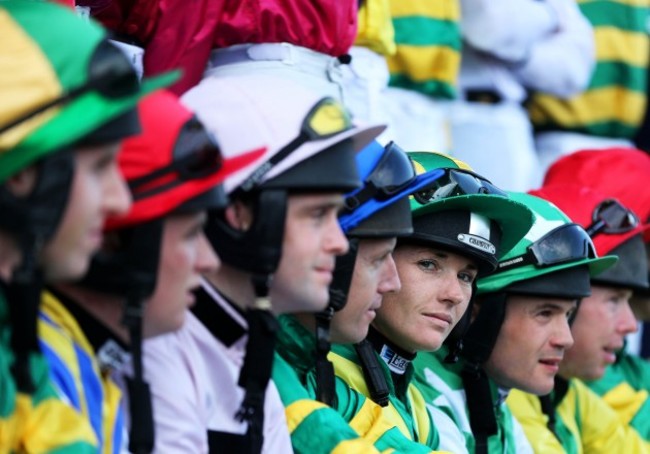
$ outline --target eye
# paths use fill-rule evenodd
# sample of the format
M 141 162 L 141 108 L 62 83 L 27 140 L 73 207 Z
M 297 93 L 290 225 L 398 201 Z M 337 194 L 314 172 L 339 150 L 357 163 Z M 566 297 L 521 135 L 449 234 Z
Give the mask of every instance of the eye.
M 460 280 L 466 283 L 471 284 L 473 283 L 476 277 L 475 273 L 473 273 L 464 271 L 459 273 L 458 274 L 458 278 L 459 276 Z
M 433 271 L 439 268 L 439 267 L 438 263 L 434 260 L 428 259 L 422 259 L 424 260 L 419 260 L 417 263 L 418 267 L 424 270 L 429 271 Z

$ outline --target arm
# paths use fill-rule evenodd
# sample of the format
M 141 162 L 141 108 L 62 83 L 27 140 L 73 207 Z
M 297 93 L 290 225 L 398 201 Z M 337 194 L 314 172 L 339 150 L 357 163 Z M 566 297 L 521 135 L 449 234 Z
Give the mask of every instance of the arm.
M 556 31 L 538 40 L 531 47 L 527 58 L 524 63 L 518 66 L 515 71 L 522 84 L 529 89 L 545 92 L 563 98 L 573 96 L 586 89 L 590 81 L 595 62 L 595 46 L 593 30 L 590 24 L 580 11 L 575 0 L 547 0 L 554 10 L 559 21 L 559 25 Z
M 501 60 L 514 63 L 527 59 L 531 48 L 538 40 L 552 33 L 558 26 L 558 20 L 554 11 L 546 1 L 530 0 L 461 0 L 461 29 L 465 41 L 478 50 L 489 54 Z

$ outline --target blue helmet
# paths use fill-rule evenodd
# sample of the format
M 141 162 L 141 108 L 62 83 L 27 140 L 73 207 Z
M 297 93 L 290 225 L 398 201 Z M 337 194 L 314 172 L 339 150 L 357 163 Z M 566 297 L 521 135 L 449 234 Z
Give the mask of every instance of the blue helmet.
M 364 237 L 377 238 L 403 236 L 413 233 L 409 196 L 429 185 L 444 174 L 443 169 L 437 169 L 418 175 L 410 158 L 394 141 L 384 147 L 374 140 L 356 155 L 357 167 L 363 186 L 345 195 L 345 207 L 339 217 L 340 226 L 348 237 Z

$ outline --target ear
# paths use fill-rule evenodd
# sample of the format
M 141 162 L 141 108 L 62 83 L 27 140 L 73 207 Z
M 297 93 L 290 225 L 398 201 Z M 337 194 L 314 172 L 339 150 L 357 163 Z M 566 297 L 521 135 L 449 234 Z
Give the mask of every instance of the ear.
M 23 169 L 13 175 L 6 180 L 5 185 L 10 193 L 17 197 L 24 197 L 30 194 L 33 190 L 35 186 L 38 173 L 36 166 L 30 166 L 25 169 Z
M 225 210 L 225 218 L 230 226 L 239 230 L 246 231 L 250 228 L 253 219 L 252 212 L 249 206 L 245 204 L 240 200 L 234 198 Z
M 472 311 L 471 316 L 471 323 L 473 323 L 480 311 L 481 306 L 480 302 L 479 302 L 475 300 L 471 308 Z

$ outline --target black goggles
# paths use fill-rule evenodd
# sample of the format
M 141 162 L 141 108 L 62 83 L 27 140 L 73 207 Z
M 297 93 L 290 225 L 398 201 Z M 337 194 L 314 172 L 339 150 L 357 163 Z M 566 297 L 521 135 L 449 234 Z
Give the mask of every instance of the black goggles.
M 125 55 L 117 48 L 108 41 L 102 41 L 97 47 L 90 60 L 88 71 L 88 79 L 86 83 L 70 90 L 60 96 L 37 107 L 23 114 L 0 127 L 0 135 L 37 115 L 50 109 L 70 102 L 91 91 L 95 91 L 105 98 L 112 99 L 117 99 L 137 94 L 140 86 L 136 72 Z
M 356 193 L 346 198 L 345 203 L 345 211 L 352 211 L 369 200 L 374 199 L 385 200 L 402 191 L 410 185 L 416 180 L 417 174 L 411 158 L 401 148 L 391 141 L 384 149 L 384 152 L 377 164 L 370 174 L 364 180 L 363 187 Z
M 240 185 L 240 189 L 244 191 L 249 191 L 260 184 L 264 176 L 276 165 L 305 143 L 310 141 L 325 139 L 353 128 L 349 112 L 339 102 L 332 98 L 327 97 L 320 100 L 308 113 L 303 121 L 298 136 L 286 145 L 259 167 Z
M 204 178 L 215 173 L 222 167 L 223 161 L 221 152 L 216 142 L 208 133 L 203 126 L 196 118 L 191 118 L 181 129 L 172 153 L 173 159 L 170 164 L 143 176 L 130 180 L 128 184 L 135 200 L 140 200 L 168 190 L 184 182 Z
M 589 235 L 580 225 L 572 223 L 560 226 L 552 230 L 527 247 L 527 252 L 499 263 L 498 268 L 499 272 L 532 264 L 540 268 L 563 264 L 591 258 L 597 258 L 595 247 Z
M 450 197 L 466 195 L 482 194 L 495 195 L 507 197 L 507 193 L 499 188 L 483 177 L 468 170 L 456 169 L 451 169 L 447 168 L 443 176 L 435 181 L 425 189 L 414 194 L 415 200 L 423 205 Z
M 618 234 L 628 232 L 636 228 L 639 224 L 639 219 L 633 212 L 614 199 L 606 199 L 597 205 L 592 214 L 592 223 L 585 229 L 590 237 L 594 237 L 601 233 L 610 234 Z

